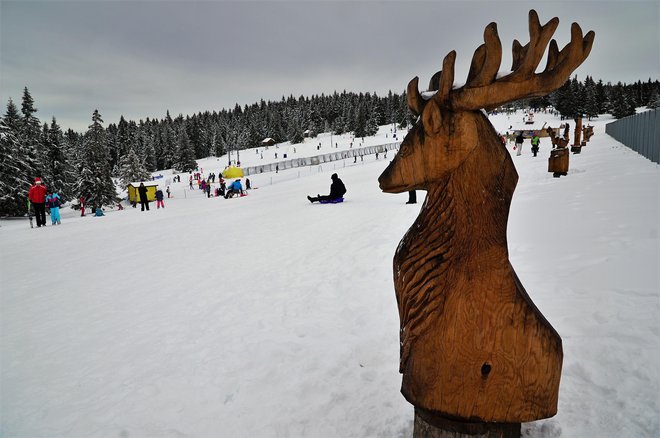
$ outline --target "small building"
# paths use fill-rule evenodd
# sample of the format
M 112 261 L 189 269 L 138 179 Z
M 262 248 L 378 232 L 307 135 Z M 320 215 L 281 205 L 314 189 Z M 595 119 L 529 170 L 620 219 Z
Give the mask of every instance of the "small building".
M 276 144 L 276 141 L 272 138 L 268 137 L 270 138 L 265 138 L 265 139 L 261 141 L 261 145 L 264 146 L 271 146 Z
M 153 201 L 157 198 L 155 197 L 158 184 L 157 182 L 149 181 L 143 182 L 132 182 L 127 185 L 128 197 L 130 203 L 139 203 L 140 199 L 139 195 L 138 188 L 140 184 L 144 184 L 147 189 L 147 197 L 149 201 Z

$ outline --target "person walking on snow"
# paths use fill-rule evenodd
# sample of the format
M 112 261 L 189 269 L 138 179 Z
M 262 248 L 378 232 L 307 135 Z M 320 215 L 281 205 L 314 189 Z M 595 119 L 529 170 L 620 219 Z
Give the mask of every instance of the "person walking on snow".
M 147 211 L 149 211 L 149 204 L 146 186 L 142 183 L 141 182 L 138 188 L 138 192 L 140 200 L 141 207 L 141 211 L 145 211 L 145 206 Z
M 538 135 L 534 134 L 531 140 L 532 147 L 531 148 L 534 157 L 536 157 L 539 150 L 540 139 Z
M 516 137 L 515 141 L 516 155 L 519 156 L 521 155 L 522 151 L 522 147 L 524 139 L 522 132 L 520 132 Z
M 346 192 L 345 186 L 341 180 L 335 172 L 331 177 L 332 182 L 330 189 L 330 194 L 322 196 L 323 195 L 317 195 L 316 199 L 307 195 L 307 199 L 312 203 L 319 201 L 329 201 L 338 199 L 343 197 Z
M 162 191 L 159 187 L 155 195 L 156 196 L 157 204 L 157 209 L 162 208 L 160 207 L 164 208 L 164 202 L 163 200 L 164 196 Z M 168 190 L 169 192 L 169 188 L 168 186 Z
M 36 218 L 37 227 L 46 226 L 46 221 L 45 206 L 47 190 L 39 177 L 36 177 L 34 183 L 29 190 L 28 197 L 33 206 Z

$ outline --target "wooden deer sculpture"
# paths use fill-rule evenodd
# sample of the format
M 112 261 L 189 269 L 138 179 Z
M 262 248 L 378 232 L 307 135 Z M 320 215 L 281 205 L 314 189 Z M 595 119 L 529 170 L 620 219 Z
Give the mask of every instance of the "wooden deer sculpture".
M 512 73 L 498 77 L 502 51 L 495 22 L 485 28 L 484 43 L 475 51 L 465 86 L 453 88 L 455 51 L 444 58 L 442 70 L 432 77 L 429 87 L 433 97 L 424 98 L 418 90 L 418 78 L 411 79 L 407 89 L 408 106 L 420 118 L 403 141 L 399 152 L 379 178 L 380 187 L 384 192 L 399 193 L 415 190 L 427 190 L 427 196 L 417 219 L 399 244 L 394 259 L 394 280 L 400 318 L 400 371 L 403 375 L 402 393 L 419 411 L 464 422 L 520 423 L 553 416 L 556 412 L 563 354 L 561 339 L 530 299 L 509 262 L 506 236 L 509 208 L 518 177 L 514 164 L 482 108 L 493 108 L 518 99 L 545 95 L 560 87 L 589 54 L 594 37 L 593 31 L 583 37 L 581 28 L 574 23 L 571 30 L 571 41 L 560 52 L 554 39 L 550 43 L 546 69 L 541 73 L 534 73 L 557 26 L 557 17 L 541 27 L 536 11 L 529 11 L 530 42 L 524 47 L 514 40 Z

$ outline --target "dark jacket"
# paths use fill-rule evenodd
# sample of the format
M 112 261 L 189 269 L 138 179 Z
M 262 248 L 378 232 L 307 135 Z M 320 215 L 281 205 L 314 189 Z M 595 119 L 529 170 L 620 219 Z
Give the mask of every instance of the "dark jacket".
M 140 202 L 148 202 L 147 189 L 147 187 L 143 185 L 140 185 L 138 188 L 138 193 L 140 198 Z
M 155 194 L 156 198 L 156 200 L 161 201 L 163 200 L 164 196 L 162 190 L 158 189 Z
M 335 173 L 331 177 L 333 182 L 331 184 L 329 197 L 332 199 L 337 199 L 342 197 L 346 193 L 346 189 L 343 183 Z

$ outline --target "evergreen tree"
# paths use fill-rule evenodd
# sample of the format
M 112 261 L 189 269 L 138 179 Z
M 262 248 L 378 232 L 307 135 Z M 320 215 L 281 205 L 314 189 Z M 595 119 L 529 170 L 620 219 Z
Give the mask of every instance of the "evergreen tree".
M 367 135 L 366 129 L 367 123 L 366 105 L 364 103 L 360 103 L 358 107 L 354 126 L 355 127 L 354 133 L 355 137 L 363 137 Z
M 19 133 L 20 117 L 17 109 L 11 98 L 7 105 L 7 110 L 4 116 L 0 118 L 0 215 L 24 215 L 27 211 L 27 196 L 30 183 L 26 179 L 25 169 L 28 165 L 25 154 L 20 142 Z
M 50 127 L 46 127 L 46 137 L 44 142 L 46 149 L 45 173 L 49 177 L 49 189 L 53 192 L 57 192 L 60 196 L 63 202 L 73 199 L 73 186 L 75 182 L 75 174 L 66 151 L 63 133 L 56 121 L 55 117 L 53 117 Z
M 106 142 L 105 130 L 102 125 L 103 121 L 99 112 L 95 110 L 92 117 L 92 123 L 83 137 L 82 168 L 76 184 L 77 197 L 84 197 L 87 205 L 94 209 L 116 204 L 118 200 L 115 186 L 111 177 L 111 165 L 110 156 Z
M 189 172 L 194 170 L 198 167 L 195 159 L 193 146 L 190 142 L 186 131 L 185 126 L 181 125 L 178 132 L 177 153 L 174 168 L 177 172 Z
M 660 91 L 656 90 L 650 95 L 649 101 L 647 105 L 647 108 L 651 109 L 660 108 Z
M 304 141 L 304 137 L 303 118 L 300 110 L 295 108 L 290 112 L 290 116 L 288 122 L 289 127 L 287 134 L 287 140 L 293 144 L 300 143 Z
M 41 139 L 41 124 L 38 118 L 34 114 L 38 111 L 34 106 L 34 101 L 26 86 L 23 95 L 21 108 L 22 116 L 20 123 L 19 138 L 22 145 L 25 165 L 24 172 L 25 176 L 24 178 L 27 183 L 31 183 L 35 177 L 43 175 L 43 160 L 41 154 L 42 150 Z
M 585 80 L 584 89 L 584 112 L 590 121 L 593 117 L 598 117 L 599 111 L 599 107 L 596 95 L 597 93 L 596 88 L 596 84 L 591 77 L 587 76 Z
M 602 114 L 610 112 L 610 106 L 605 89 L 605 85 L 604 85 L 602 80 L 599 80 L 595 86 L 595 91 L 596 101 L 598 104 L 598 114 Z
M 622 83 L 618 81 L 618 84 L 613 88 L 611 96 L 612 114 L 617 119 L 625 117 L 631 115 L 635 114 L 635 110 L 633 106 L 630 102 L 628 98 L 627 94 Z
M 134 149 L 129 149 L 128 153 L 120 159 L 119 170 L 119 177 L 123 187 L 127 186 L 131 182 L 140 182 L 149 180 L 151 176 L 145 165 L 143 160 L 140 159 Z

